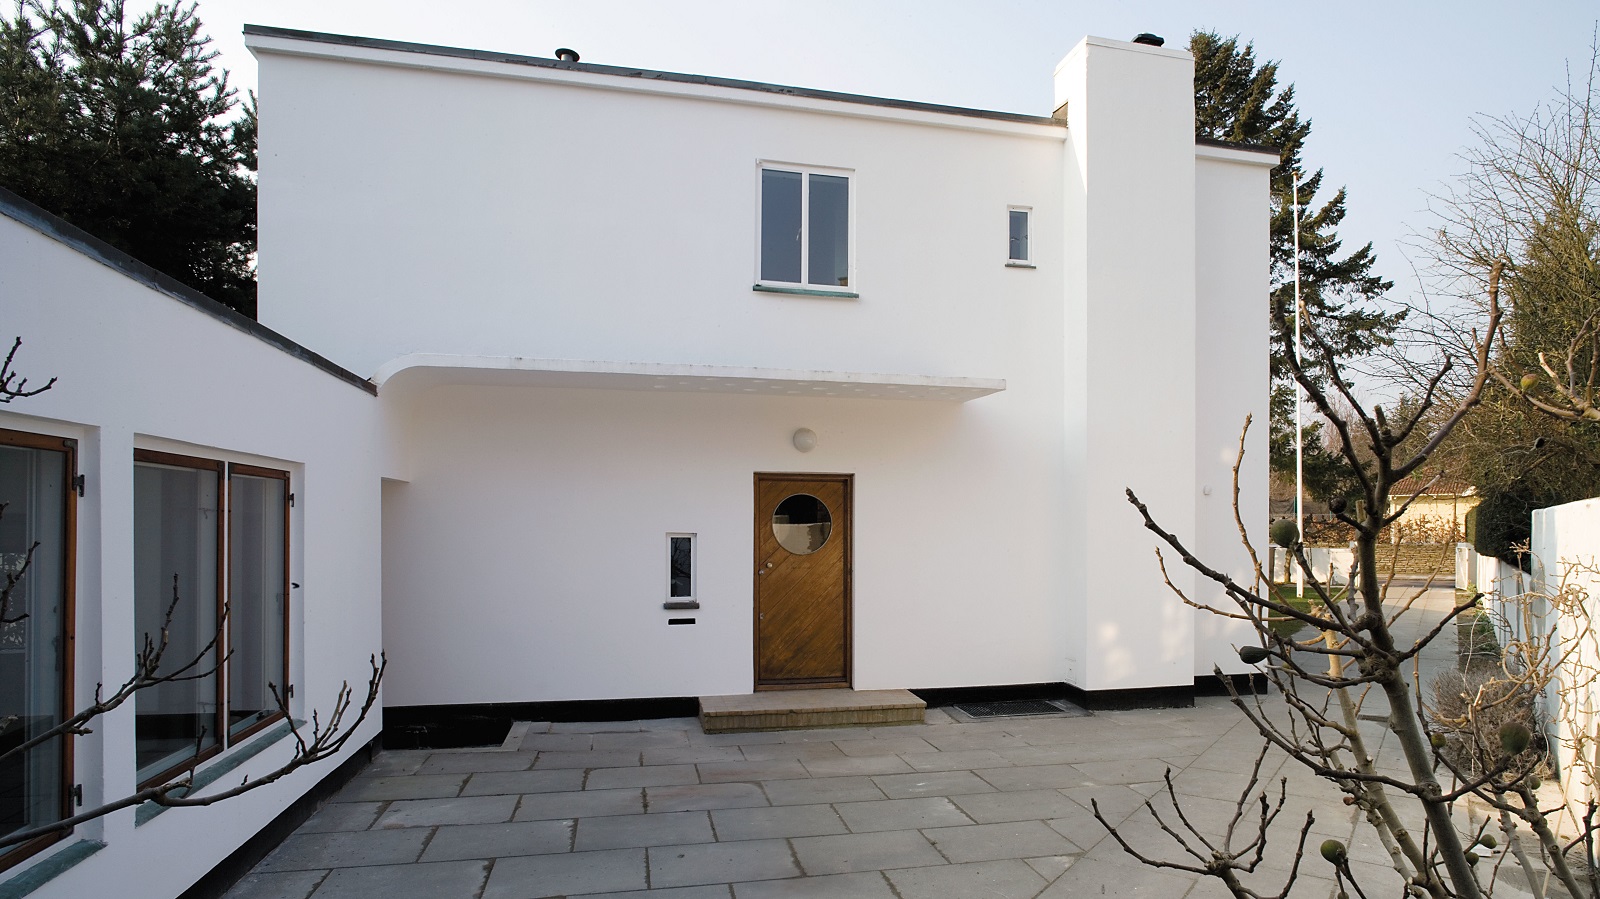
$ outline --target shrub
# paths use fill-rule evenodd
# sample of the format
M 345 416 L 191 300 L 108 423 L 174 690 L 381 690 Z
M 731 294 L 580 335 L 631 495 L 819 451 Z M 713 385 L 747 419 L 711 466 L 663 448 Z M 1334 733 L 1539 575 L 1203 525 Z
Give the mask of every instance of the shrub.
M 1526 552 L 1520 554 L 1516 551 L 1519 546 L 1525 548 L 1531 537 L 1531 511 L 1553 503 L 1548 499 L 1537 495 L 1525 485 L 1515 484 L 1505 489 L 1487 494 L 1476 508 L 1472 527 L 1474 547 L 1479 554 L 1496 558 L 1511 564 L 1519 564 L 1525 572 L 1531 568 Z

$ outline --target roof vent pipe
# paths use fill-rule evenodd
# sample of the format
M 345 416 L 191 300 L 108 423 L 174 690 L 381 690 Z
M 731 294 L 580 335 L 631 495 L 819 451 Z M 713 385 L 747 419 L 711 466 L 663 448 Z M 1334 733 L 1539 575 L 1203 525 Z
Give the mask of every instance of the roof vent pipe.
M 1132 41 L 1134 43 L 1147 45 L 1155 47 L 1162 47 L 1164 44 L 1164 39 L 1157 35 L 1147 32 L 1138 34 Z
M 560 61 L 568 63 L 575 63 L 579 61 L 580 57 L 576 51 L 569 48 L 557 48 L 554 52 L 556 58 Z

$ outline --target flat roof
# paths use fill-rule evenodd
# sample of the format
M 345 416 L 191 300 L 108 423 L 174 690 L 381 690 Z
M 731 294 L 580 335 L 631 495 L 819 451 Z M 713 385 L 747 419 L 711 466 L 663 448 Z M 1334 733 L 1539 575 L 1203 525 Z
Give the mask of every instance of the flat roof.
M 420 54 L 637 79 L 754 91 L 779 95 L 1029 124 L 1064 126 L 1064 122 L 1048 116 L 1040 116 L 879 97 L 728 78 L 578 62 L 515 54 L 246 24 L 244 35 L 306 41 L 368 49 Z

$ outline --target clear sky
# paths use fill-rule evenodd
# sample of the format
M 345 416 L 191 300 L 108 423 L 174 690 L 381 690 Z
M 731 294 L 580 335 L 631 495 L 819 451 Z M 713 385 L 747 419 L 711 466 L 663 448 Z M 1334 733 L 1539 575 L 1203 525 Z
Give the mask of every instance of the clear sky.
M 1128 2 L 896 0 L 685 0 L 678 2 L 622 0 L 199 0 L 199 13 L 240 90 L 255 88 L 255 66 L 239 32 L 248 23 L 545 56 L 558 47 L 575 48 L 586 62 L 730 77 L 913 100 L 1044 115 L 1051 113 L 1053 66 L 1086 34 L 1125 39 L 1145 30 L 1166 37 L 1169 46 L 1184 46 L 1191 31 L 1202 28 L 1254 42 L 1259 58 L 1281 61 L 1280 82 L 1294 82 L 1299 107 L 1315 124 L 1304 160 L 1326 170 L 1328 185 L 1348 187 L 1350 213 L 1340 231 L 1348 246 L 1374 241 L 1381 273 L 1396 281 L 1401 300 L 1416 289 L 1402 240 L 1428 226 L 1427 195 L 1462 168 L 1456 155 L 1472 141 L 1472 117 L 1529 110 L 1565 81 L 1569 62 L 1580 76 L 1587 69 L 1600 3 L 1557 0 L 1499 4 L 1472 0 L 1453 2 Z

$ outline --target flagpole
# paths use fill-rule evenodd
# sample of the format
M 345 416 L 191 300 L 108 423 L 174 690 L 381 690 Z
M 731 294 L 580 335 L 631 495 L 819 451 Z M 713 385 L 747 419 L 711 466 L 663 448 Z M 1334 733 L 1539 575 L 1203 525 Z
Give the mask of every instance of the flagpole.
M 1301 354 L 1301 308 L 1300 245 L 1299 239 L 1300 219 L 1298 200 L 1298 177 L 1291 168 L 1293 215 L 1294 283 L 1295 313 L 1294 356 L 1297 370 L 1300 366 Z M 1297 535 L 1299 542 L 1303 545 L 1305 535 L 1303 517 L 1303 430 L 1302 421 L 1303 391 L 1297 380 L 1296 384 L 1295 407 L 1296 486 L 1295 504 Z M 1304 573 L 1297 566 L 1295 570 L 1296 592 L 1297 598 L 1304 598 Z

